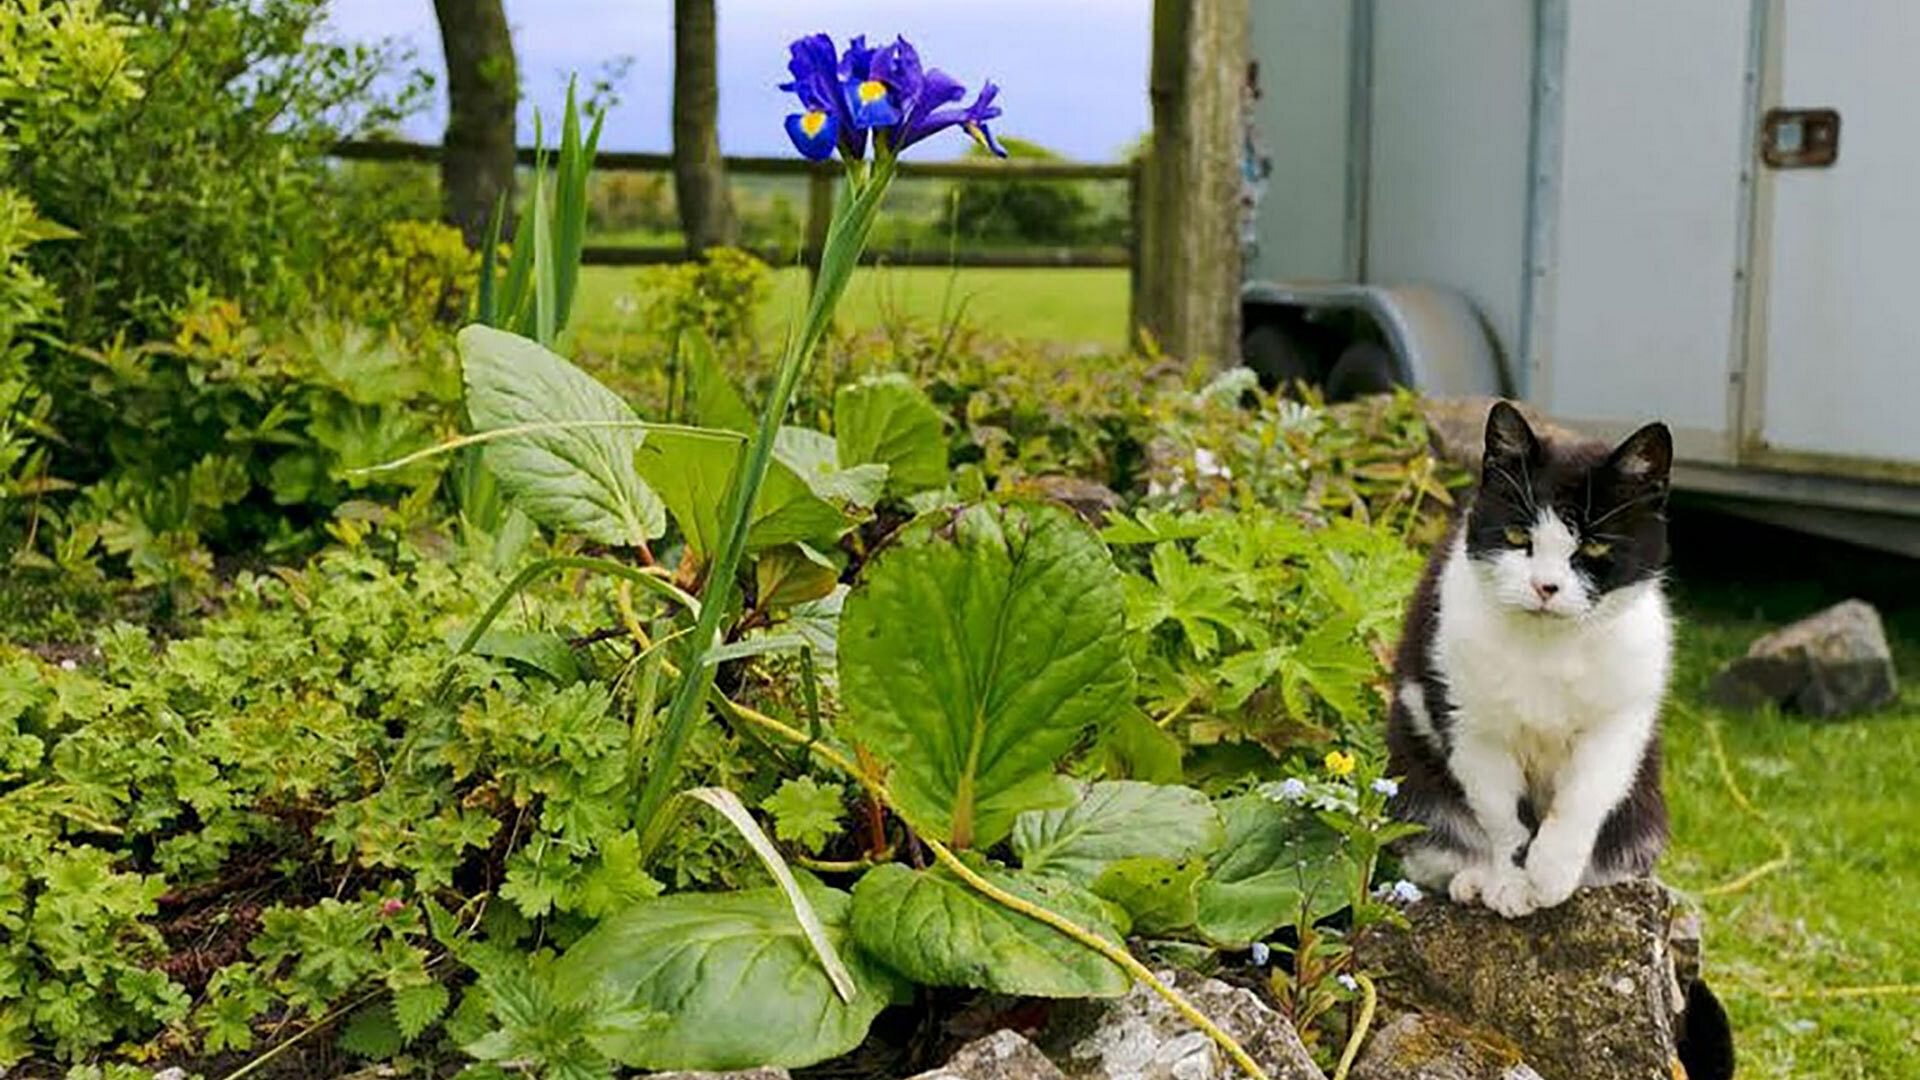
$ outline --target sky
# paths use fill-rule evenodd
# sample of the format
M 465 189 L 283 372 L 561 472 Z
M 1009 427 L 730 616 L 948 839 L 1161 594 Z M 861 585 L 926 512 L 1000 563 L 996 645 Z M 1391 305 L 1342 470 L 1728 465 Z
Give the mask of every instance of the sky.
M 721 141 L 724 152 L 739 155 L 792 153 L 780 124 L 794 106 L 774 85 L 785 79 L 786 42 L 807 32 L 826 31 L 838 40 L 863 31 L 871 41 L 902 33 L 915 43 L 927 63 L 952 73 L 972 90 L 986 77 L 1000 85 L 1004 115 L 995 132 L 1033 140 L 1077 161 L 1113 161 L 1149 124 L 1147 85 L 1152 0 L 754 0 L 718 0 Z M 672 0 L 505 0 L 521 76 L 523 142 L 530 141 L 532 108 L 551 118 L 560 109 L 569 72 L 579 72 L 584 86 L 611 61 L 630 57 L 631 65 L 616 86 L 621 101 L 609 115 L 600 146 L 608 150 L 663 151 L 670 149 Z M 405 136 L 436 142 L 445 124 L 443 61 L 431 0 L 332 0 L 331 33 L 338 39 L 369 42 L 390 38 L 413 49 L 415 63 L 437 76 L 432 108 L 407 123 Z M 968 141 L 958 136 L 925 147 L 927 158 L 959 155 Z

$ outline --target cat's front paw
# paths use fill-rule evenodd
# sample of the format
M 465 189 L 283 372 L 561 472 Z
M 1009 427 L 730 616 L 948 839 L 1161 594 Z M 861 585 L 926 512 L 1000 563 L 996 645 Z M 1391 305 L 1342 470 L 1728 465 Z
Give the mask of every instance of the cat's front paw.
M 1524 870 L 1510 865 L 1477 864 L 1459 870 L 1449 884 L 1449 895 L 1455 902 L 1463 904 L 1481 904 L 1505 917 L 1514 918 L 1529 914 L 1539 906 L 1534 899 L 1532 886 Z
M 1532 883 L 1523 868 L 1512 866 L 1493 868 L 1482 894 L 1482 901 L 1486 907 L 1507 918 L 1517 918 L 1530 914 L 1540 906 L 1536 899 Z
M 1578 886 L 1585 872 L 1588 859 L 1574 857 L 1549 845 L 1537 843 L 1530 849 L 1526 861 L 1525 872 L 1531 886 L 1536 906 L 1542 908 L 1557 906 L 1567 900 Z

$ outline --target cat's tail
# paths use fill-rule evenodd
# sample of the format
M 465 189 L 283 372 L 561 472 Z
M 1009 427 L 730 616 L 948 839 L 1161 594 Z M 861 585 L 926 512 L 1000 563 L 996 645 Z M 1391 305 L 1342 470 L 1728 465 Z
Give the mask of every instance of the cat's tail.
M 1729 1080 L 1734 1076 L 1735 1058 L 1731 1026 L 1724 1008 L 1703 980 L 1695 980 L 1688 989 L 1685 1007 L 1680 1017 L 1676 1043 L 1676 1053 L 1687 1080 Z

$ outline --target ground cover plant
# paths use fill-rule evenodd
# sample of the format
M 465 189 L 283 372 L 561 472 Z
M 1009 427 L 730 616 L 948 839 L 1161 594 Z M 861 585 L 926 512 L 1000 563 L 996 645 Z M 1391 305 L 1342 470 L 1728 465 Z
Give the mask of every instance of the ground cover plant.
M 1229 428 L 1239 382 L 1206 387 L 1175 365 L 1141 385 L 1142 361 L 1113 357 L 1078 378 L 1085 401 L 1134 384 L 1101 430 L 1088 432 L 1053 370 L 1012 349 L 945 363 L 954 339 L 829 337 L 830 318 L 909 128 L 896 116 L 885 150 L 848 156 L 850 182 L 806 321 L 777 361 L 716 354 L 716 325 L 685 323 L 656 421 L 555 353 L 569 318 L 593 133 L 568 112 L 552 170 L 538 172 L 504 263 L 485 258 L 457 356 L 470 435 L 338 471 L 354 485 L 454 462 L 448 505 L 419 485 L 411 497 L 345 505 L 326 525 L 338 546 L 307 566 L 239 571 L 160 636 L 120 623 L 77 639 L 81 616 L 40 621 L 63 638 L 5 654 L 4 916 L 10 931 L 0 995 L 0 1058 L 128 1069 L 139 1062 L 258 1063 L 338 1052 L 587 1076 L 612 1068 L 818 1062 L 858 1047 L 881 1010 L 915 1000 L 915 985 L 1063 996 L 1118 994 L 1146 974 L 1127 936 L 1242 950 L 1289 924 L 1307 944 L 1275 973 L 1280 996 L 1330 1059 L 1340 1049 L 1352 960 L 1316 919 L 1344 907 L 1356 924 L 1395 916 L 1372 892 L 1385 794 L 1369 764 L 1381 649 L 1415 558 L 1396 532 L 1367 528 L 1412 490 L 1384 485 L 1332 500 L 1312 491 L 1259 512 L 1250 487 L 1234 511 L 1173 490 L 1096 523 L 1021 491 L 1067 471 L 1144 493 L 1156 435 L 1186 433 L 1165 452 L 1192 457 Z M 1287 741 L 1212 726 L 1272 684 L 1264 715 L 1290 718 Z M 1290 444 L 1330 453 L 1366 415 L 1345 411 Z M 1425 460 L 1424 433 L 1404 425 L 1390 457 Z M 1195 591 L 1194 565 L 1219 571 L 1224 589 Z M 992 120 L 985 92 L 954 123 Z M 740 999 L 734 980 L 784 990 Z M 863 62 L 903 64 L 903 44 Z

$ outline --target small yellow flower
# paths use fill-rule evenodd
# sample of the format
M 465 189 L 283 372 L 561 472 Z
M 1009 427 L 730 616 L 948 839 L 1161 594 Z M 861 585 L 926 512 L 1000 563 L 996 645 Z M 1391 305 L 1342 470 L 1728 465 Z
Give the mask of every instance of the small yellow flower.
M 1330 775 L 1338 777 L 1344 777 L 1349 775 L 1354 771 L 1356 764 L 1354 757 L 1350 754 L 1339 750 L 1329 751 L 1324 759 L 1323 766 Z

